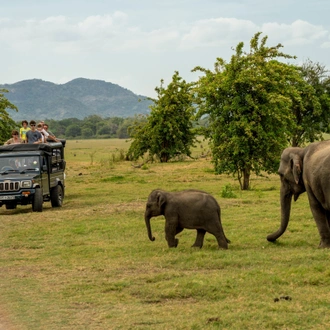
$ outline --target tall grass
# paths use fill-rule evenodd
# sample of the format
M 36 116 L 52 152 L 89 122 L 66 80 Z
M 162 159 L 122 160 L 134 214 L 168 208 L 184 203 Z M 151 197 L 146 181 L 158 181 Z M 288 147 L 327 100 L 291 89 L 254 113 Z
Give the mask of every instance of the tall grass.
M 151 163 L 144 169 L 135 167 L 120 158 L 121 150 L 127 149 L 127 142 L 120 140 L 92 140 L 88 141 L 68 141 L 66 149 L 67 163 L 67 186 L 64 207 L 53 210 L 47 202 L 43 213 L 32 213 L 30 206 L 19 207 L 15 210 L 0 209 L 0 315 L 6 315 L 7 323 L 16 329 L 326 329 L 330 323 L 329 309 L 330 305 L 329 287 L 330 283 L 329 250 L 318 249 L 319 236 L 305 194 L 292 206 L 292 217 L 286 233 L 274 244 L 267 242 L 266 236 L 278 228 L 280 220 L 279 191 L 279 178 L 275 175 L 252 178 L 251 191 L 240 191 L 238 183 L 232 177 L 214 174 L 209 158 L 192 159 L 167 164 Z M 156 188 L 172 191 L 190 188 L 204 189 L 214 195 L 222 208 L 222 222 L 226 235 L 232 242 L 227 250 L 218 250 L 216 239 L 207 233 L 203 249 L 191 248 L 197 232 L 185 230 L 178 235 L 180 245 L 175 249 L 169 249 L 164 238 L 164 219 L 160 217 L 151 220 L 155 242 L 148 241 L 143 217 L 146 199 L 151 190 Z M 202 150 L 199 145 L 194 152 L 197 157 Z M 236 198 L 222 194 L 229 190 Z

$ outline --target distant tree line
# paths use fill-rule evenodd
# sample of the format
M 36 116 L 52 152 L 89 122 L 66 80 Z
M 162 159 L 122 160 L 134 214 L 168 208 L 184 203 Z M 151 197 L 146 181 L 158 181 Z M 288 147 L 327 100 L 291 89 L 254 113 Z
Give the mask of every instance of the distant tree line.
M 57 137 L 69 139 L 86 139 L 109 138 L 119 138 L 124 139 L 129 137 L 128 132 L 128 127 L 132 125 L 137 119 L 134 117 L 122 118 L 120 117 L 104 118 L 98 115 L 91 115 L 83 119 L 71 118 L 59 120 L 49 119 L 43 119 L 49 126 L 49 130 L 53 132 Z

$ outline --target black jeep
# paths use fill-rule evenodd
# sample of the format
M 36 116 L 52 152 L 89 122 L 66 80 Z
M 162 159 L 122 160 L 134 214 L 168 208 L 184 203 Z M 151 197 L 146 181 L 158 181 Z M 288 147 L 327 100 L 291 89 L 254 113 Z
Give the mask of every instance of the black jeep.
M 63 202 L 65 187 L 65 165 L 64 154 L 65 140 L 60 140 L 60 142 L 45 143 L 37 144 L 13 144 L 4 146 L 0 146 L 0 206 L 5 205 L 7 209 L 15 209 L 18 204 L 23 205 L 32 204 L 32 210 L 38 212 L 42 212 L 44 201 L 50 201 L 53 207 L 61 207 Z

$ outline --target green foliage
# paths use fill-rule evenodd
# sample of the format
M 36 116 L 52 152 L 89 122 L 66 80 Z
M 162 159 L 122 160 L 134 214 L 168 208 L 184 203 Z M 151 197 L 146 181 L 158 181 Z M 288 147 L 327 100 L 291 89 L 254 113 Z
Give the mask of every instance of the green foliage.
M 281 44 L 271 48 L 266 46 L 267 36 L 259 40 L 260 32 L 251 39 L 249 53 L 244 52 L 242 42 L 237 45 L 235 54 L 231 57 L 231 61 L 227 64 L 221 57 L 216 60 L 214 72 L 198 67 L 193 70 L 202 72 L 206 75 L 199 79 L 195 90 L 198 96 L 199 111 L 198 116 L 209 115 L 209 125 L 205 133 L 211 138 L 211 145 L 215 169 L 217 173 L 226 173 L 236 175 L 240 183 L 241 189 L 249 189 L 250 174 L 253 172 L 258 174 L 262 171 L 273 172 L 277 170 L 279 157 L 294 127 L 293 115 L 291 111 L 292 99 L 297 98 L 299 93 L 294 84 L 300 77 L 298 69 L 292 65 L 286 64 L 277 60 L 277 58 L 289 59 L 293 57 L 280 52 Z
M 125 138 L 129 138 L 129 133 L 128 131 L 130 126 L 132 126 L 137 117 L 138 118 L 140 117 L 138 116 L 134 117 L 136 118 L 125 118 L 122 123 L 118 126 L 118 128 L 116 132 L 116 136 L 119 138 L 123 139 Z
M 10 136 L 11 130 L 17 128 L 17 124 L 13 121 L 7 111 L 9 109 L 13 110 L 18 111 L 17 107 L 15 105 L 8 101 L 8 99 L 3 94 L 8 92 L 8 90 L 2 89 L 0 89 L 0 143 L 2 143 L 11 137 Z
M 322 139 L 322 133 L 329 131 L 330 107 L 330 77 L 324 65 L 307 60 L 300 68 L 301 74 L 301 79 L 296 82 L 296 88 L 298 89 L 299 93 L 292 103 L 292 111 L 294 115 L 296 126 L 289 143 L 293 146 L 300 146 L 307 142 L 311 142 Z
M 221 197 L 224 198 L 237 198 L 237 195 L 234 193 L 233 188 L 231 184 L 227 184 L 223 186 L 221 193 Z
M 151 111 L 150 115 L 141 120 L 130 128 L 130 135 L 133 140 L 128 152 L 128 156 L 132 159 L 137 159 L 148 152 L 150 156 L 156 155 L 162 162 L 166 162 L 175 157 L 182 154 L 190 155 L 190 147 L 194 144 L 195 136 L 192 127 L 192 116 L 194 111 L 193 102 L 191 91 L 192 84 L 187 83 L 180 77 L 178 72 L 175 72 L 170 83 L 167 88 L 163 88 L 163 80 L 161 80 L 161 86 L 156 88 L 158 95 L 158 99 L 154 100 L 154 104 L 150 107 Z
M 92 129 L 87 127 L 83 127 L 81 130 L 81 133 L 82 137 L 87 139 L 92 137 L 93 135 L 93 131 Z
M 71 118 L 60 120 L 46 119 L 45 122 L 49 125 L 50 131 L 58 137 L 73 138 L 77 139 L 100 138 L 128 138 L 129 136 L 127 130 L 128 127 L 134 122 L 134 118 L 123 118 L 119 117 L 103 118 L 97 115 L 92 115 L 81 119 L 75 118 Z
M 80 126 L 76 124 L 71 124 L 73 125 L 68 126 L 65 131 L 65 135 L 68 137 L 76 137 L 80 135 L 81 133 L 81 128 Z

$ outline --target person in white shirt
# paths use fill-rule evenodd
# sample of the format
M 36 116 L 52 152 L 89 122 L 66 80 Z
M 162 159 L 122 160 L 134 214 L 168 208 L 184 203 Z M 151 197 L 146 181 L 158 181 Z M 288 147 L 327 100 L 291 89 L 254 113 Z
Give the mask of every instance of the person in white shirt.
M 48 124 L 44 123 L 43 126 L 44 130 L 49 134 L 48 139 L 58 142 L 60 141 L 60 140 L 56 138 L 56 137 L 52 132 L 47 129 L 49 128 Z
M 41 133 L 42 137 L 42 143 L 47 143 L 47 139 L 49 135 L 44 129 L 43 126 L 42 122 L 41 124 L 40 122 L 37 126 L 37 130 Z

